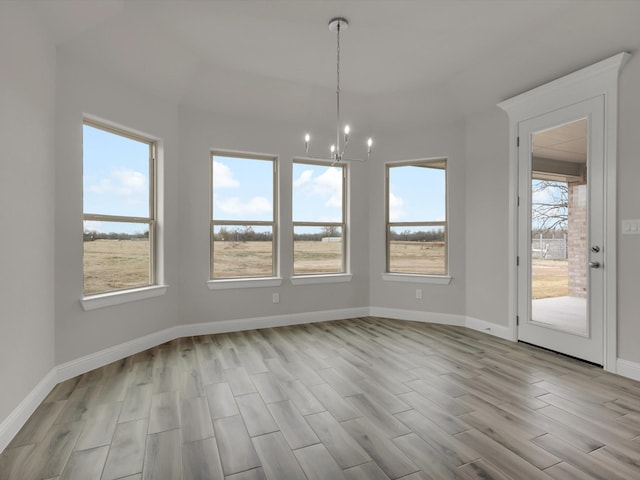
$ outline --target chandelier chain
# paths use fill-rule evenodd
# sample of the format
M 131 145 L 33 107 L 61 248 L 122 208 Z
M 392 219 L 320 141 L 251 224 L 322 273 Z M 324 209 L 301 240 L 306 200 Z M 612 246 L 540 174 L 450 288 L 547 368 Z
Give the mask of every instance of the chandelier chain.
M 341 25 L 342 24 L 338 23 L 337 28 L 337 65 L 336 70 L 337 82 L 336 93 L 337 115 L 337 119 L 336 126 L 337 130 L 336 135 L 337 135 L 336 142 L 336 154 L 338 157 L 341 156 L 340 147 L 340 35 Z

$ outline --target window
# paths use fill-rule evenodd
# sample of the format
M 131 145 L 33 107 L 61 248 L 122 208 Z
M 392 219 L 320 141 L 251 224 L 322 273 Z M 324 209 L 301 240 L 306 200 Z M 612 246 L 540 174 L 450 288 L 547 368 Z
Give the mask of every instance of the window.
M 387 216 L 387 273 L 394 273 L 443 276 L 448 274 L 448 259 L 447 250 L 446 159 L 435 159 L 391 164 L 387 164 L 386 212 Z
M 293 160 L 293 191 L 292 191 L 294 275 L 333 274 L 345 272 L 345 204 L 346 170 L 344 165 L 330 165 L 319 162 Z
M 212 152 L 211 241 L 211 259 L 210 280 L 271 277 L 276 277 L 276 199 L 277 169 L 276 158 L 258 155 L 217 152 Z
M 83 192 L 84 232 L 83 245 L 84 297 L 103 293 L 155 285 L 154 254 L 155 220 L 155 142 L 132 133 L 85 120 L 83 127 Z

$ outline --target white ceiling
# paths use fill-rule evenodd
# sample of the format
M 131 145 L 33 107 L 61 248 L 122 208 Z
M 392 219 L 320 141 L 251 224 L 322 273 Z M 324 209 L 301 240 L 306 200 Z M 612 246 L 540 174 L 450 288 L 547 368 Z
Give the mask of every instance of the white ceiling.
M 44 0 L 32 1 L 61 53 L 122 78 L 136 88 L 162 96 L 177 104 L 234 114 L 308 124 L 324 122 L 333 115 L 335 104 L 335 37 L 326 26 L 335 15 L 347 17 L 351 26 L 342 36 L 342 101 L 346 119 L 367 128 L 404 128 L 421 125 L 429 119 L 453 120 L 493 105 L 499 101 L 622 51 L 634 51 L 640 44 L 640 1 L 632 0 L 465 0 L 412 0 L 274 1 L 261 0 Z

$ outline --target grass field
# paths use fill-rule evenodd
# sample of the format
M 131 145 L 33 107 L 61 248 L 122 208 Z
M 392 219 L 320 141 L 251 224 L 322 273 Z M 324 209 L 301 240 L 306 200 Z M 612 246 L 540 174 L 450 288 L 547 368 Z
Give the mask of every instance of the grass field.
M 230 278 L 257 277 L 271 276 L 273 274 L 272 251 L 272 242 L 268 241 L 250 242 L 214 241 L 212 249 L 213 279 Z
M 425 242 L 403 241 L 392 241 L 390 247 L 389 271 L 396 273 L 423 274 L 434 275 L 442 275 L 446 274 L 446 256 L 444 242 Z
M 144 240 L 96 240 L 84 242 L 84 294 L 88 295 L 103 292 L 148 285 L 150 281 L 149 274 L 149 242 Z M 234 278 L 272 276 L 272 242 L 228 242 L 216 241 L 213 246 L 214 278 Z M 399 241 L 391 243 L 391 272 L 445 274 L 445 250 L 442 242 L 410 242 Z M 342 271 L 342 246 L 341 242 L 295 241 L 294 246 L 294 269 L 296 275 L 316 273 L 334 273 Z M 532 259 L 532 295 L 534 299 L 568 295 L 568 269 L 566 260 Z
M 272 262 L 271 258 L 272 242 L 235 242 L 215 241 L 213 247 L 213 266 L 214 278 L 235 278 L 268 276 L 272 274 Z M 336 273 L 342 271 L 342 243 L 338 242 L 304 241 L 295 241 L 294 246 L 294 271 L 296 275 L 300 275 L 316 273 Z
M 343 255 L 343 242 L 300 241 L 294 241 L 294 275 L 300 275 L 322 273 L 339 273 L 344 271 L 342 259 Z
M 568 264 L 567 260 L 558 260 L 532 259 L 532 299 L 537 299 L 564 296 L 568 296 Z
M 97 293 L 149 285 L 150 281 L 149 266 L 150 253 L 148 240 L 113 240 L 101 239 L 93 241 L 84 241 L 84 295 L 89 295 Z

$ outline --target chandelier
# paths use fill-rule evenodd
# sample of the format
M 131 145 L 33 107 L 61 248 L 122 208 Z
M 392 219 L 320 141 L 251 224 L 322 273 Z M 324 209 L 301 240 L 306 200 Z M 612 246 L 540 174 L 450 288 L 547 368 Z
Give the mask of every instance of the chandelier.
M 337 162 L 344 160 L 363 160 L 361 159 L 351 159 L 344 157 L 349 142 L 350 126 L 346 125 L 341 129 L 340 120 L 340 33 L 348 28 L 349 22 L 344 17 L 336 17 L 331 20 L 328 25 L 330 32 L 336 32 L 337 41 L 336 82 L 336 142 L 330 146 L 330 160 Z M 309 158 L 309 149 L 311 137 L 308 132 L 304 137 L 306 154 Z M 366 143 L 367 147 L 367 159 L 371 154 L 373 142 L 372 138 L 368 138 Z M 320 158 L 325 159 L 324 157 L 310 157 L 311 158 Z M 341 137 L 343 141 L 341 146 Z

